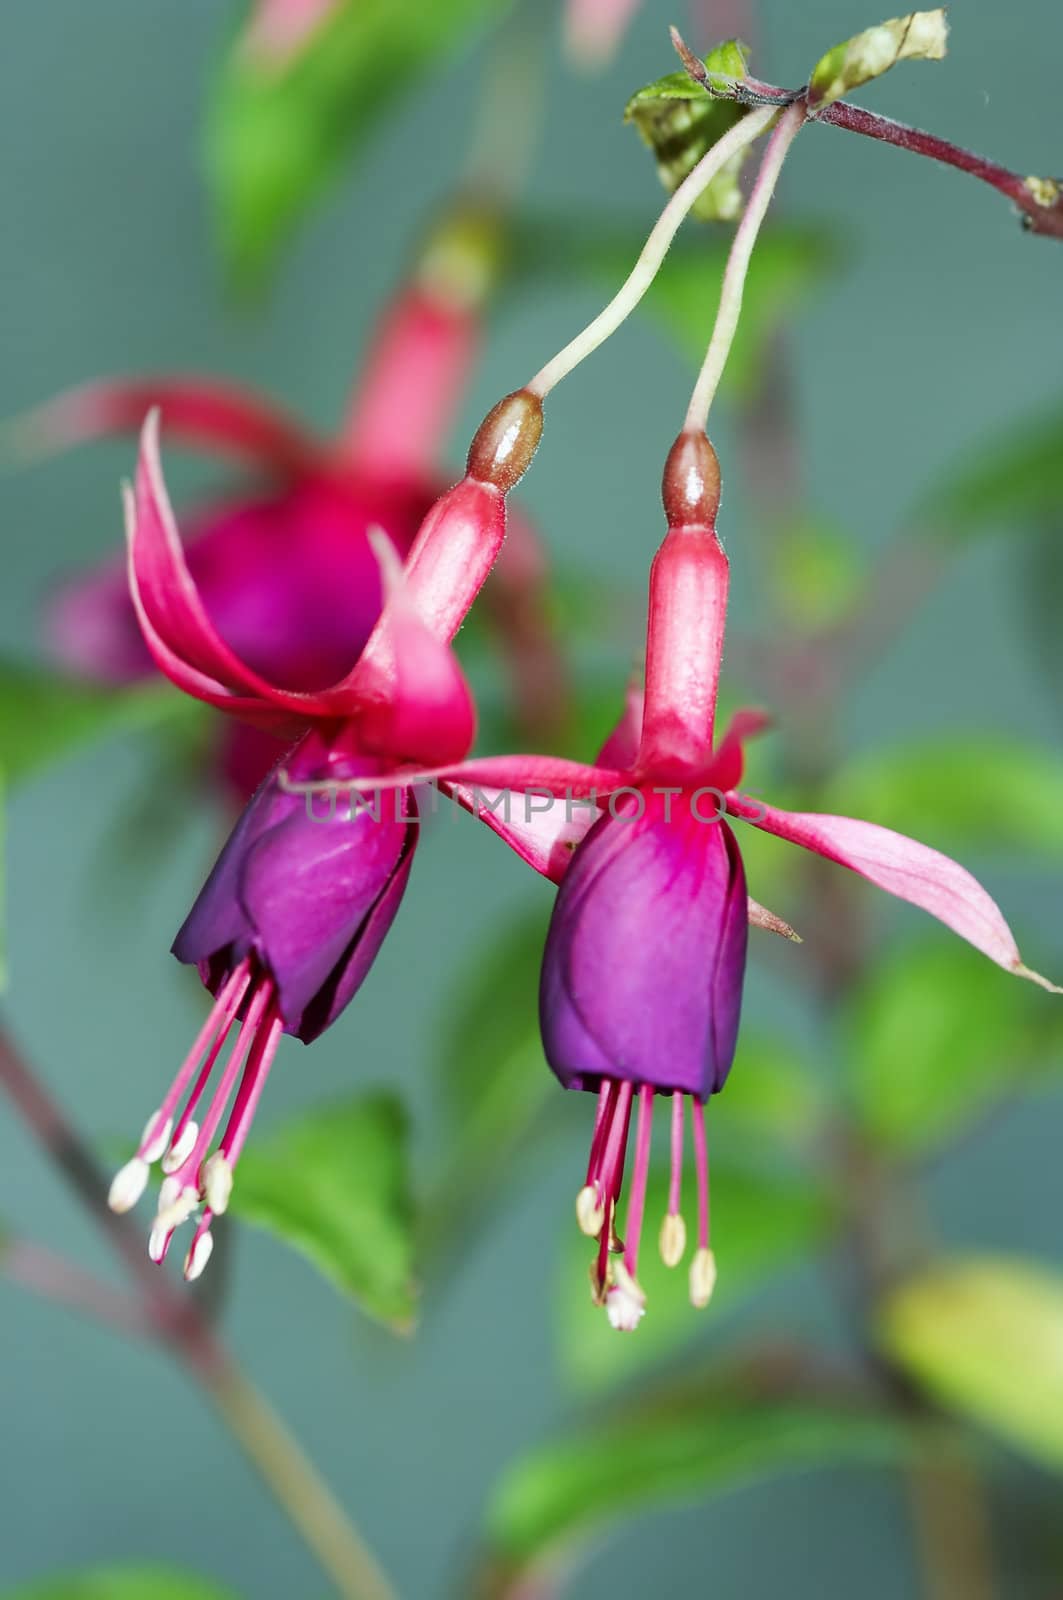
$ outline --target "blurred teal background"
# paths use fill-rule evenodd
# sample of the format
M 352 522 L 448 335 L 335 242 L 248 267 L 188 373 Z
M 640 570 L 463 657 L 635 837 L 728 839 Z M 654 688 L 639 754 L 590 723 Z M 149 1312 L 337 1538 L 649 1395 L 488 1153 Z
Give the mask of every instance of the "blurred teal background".
M 0 414 L 11 415 L 84 377 L 176 367 L 228 375 L 270 391 L 324 428 L 337 416 L 374 315 L 400 273 L 431 204 L 445 193 L 465 151 L 481 56 L 474 50 L 420 88 L 304 228 L 263 313 L 235 314 L 222 297 L 198 158 L 202 98 L 229 9 L 215 0 L 144 6 L 141 0 L 6 0 L 0 66 L 3 237 L 0 241 Z M 250 1229 L 238 1237 L 227 1336 L 360 1521 L 403 1595 L 431 1600 L 456 1591 L 490 1486 L 507 1462 L 570 1415 L 551 1342 L 552 1265 L 585 1158 L 588 1105 L 573 1095 L 564 1105 L 564 1134 L 528 1156 L 515 1197 L 475 1235 L 426 1303 L 416 1341 L 395 1340 L 353 1313 L 301 1259 Z M 1061 247 L 1022 235 L 1005 202 L 957 175 L 856 138 L 812 128 L 800 142 L 779 188 L 787 213 L 843 223 L 852 266 L 802 317 L 793 335 L 804 474 L 812 503 L 868 548 L 878 546 L 943 466 L 1059 390 Z M 0 1580 L 9 1586 L 50 1569 L 132 1557 L 186 1563 L 259 1600 L 324 1593 L 322 1578 L 198 1395 L 163 1358 L 0 1284 L 3 1445 Z M 166 953 L 219 836 L 218 816 L 188 816 L 159 860 L 123 859 L 123 816 L 149 769 L 133 740 L 81 756 L 17 794 L 9 817 L 11 1020 L 54 1088 L 99 1141 L 138 1130 L 201 1017 L 201 996 Z M 586 1563 L 568 1591 L 577 1600 L 631 1594 L 741 1596 L 764 1593 L 894 1600 L 915 1590 L 905 1489 L 888 1473 L 834 1473 L 784 1480 L 636 1522 Z M 546 903 L 547 889 L 465 819 L 426 841 L 400 919 L 356 1005 L 311 1055 L 285 1047 L 260 1116 L 261 1128 L 355 1083 L 399 1085 L 413 1107 L 418 1150 L 432 1151 L 437 1022 L 459 975 L 513 909 Z M 659 466 L 686 404 L 690 372 L 650 324 L 638 318 L 551 398 L 544 446 L 522 493 L 558 561 L 639 589 L 659 532 Z M 849 703 L 848 748 L 959 727 L 1056 740 L 1053 701 L 1023 646 L 1019 545 L 1002 534 L 973 544 Z M 1063 14 L 1051 0 L 956 0 L 947 64 L 897 72 L 865 100 L 1026 170 L 1063 169 Z M 647 229 L 662 202 L 651 162 L 619 115 L 631 89 L 672 67 L 666 31 L 678 8 L 648 0 L 618 60 L 602 78 L 581 80 L 551 59 L 545 131 L 527 191 L 543 210 L 601 206 Z M 117 480 L 133 463 L 129 446 L 106 444 L 0 480 L 3 647 L 32 653 L 40 602 L 56 574 L 119 544 Z M 1058 1155 L 1063 1109 L 1058 1099 L 1001 1116 L 933 1174 L 927 1194 L 941 1234 L 950 1241 L 1061 1258 Z M 454 450 L 496 396 L 527 378 L 601 303 L 594 289 L 556 283 L 499 307 Z M 0 1213 L 17 1231 L 57 1243 L 111 1277 L 108 1254 L 6 1110 L 0 1116 Z M 762 0 L 756 70 L 771 81 L 799 82 L 823 48 L 879 18 L 854 0 Z M 994 866 L 986 879 L 1036 959 L 1062 961 L 1057 899 L 1032 872 Z M 725 469 L 724 533 L 735 568 L 735 633 L 754 622 L 764 577 L 744 557 L 748 496 L 733 461 L 731 421 L 723 407 L 714 432 Z M 740 1314 L 752 1328 L 783 1315 L 829 1347 L 841 1338 L 819 1271 L 787 1279 Z M 810 1039 L 799 950 L 786 981 L 754 961 L 745 1012 Z M 1014 1550 L 1008 1598 L 1042 1594 Z M 707 1315 L 700 1334 L 702 1356 L 735 1319 Z M 192 483 L 192 468 L 172 460 L 171 482 Z M 916 912 L 881 906 L 877 915 L 916 922 Z

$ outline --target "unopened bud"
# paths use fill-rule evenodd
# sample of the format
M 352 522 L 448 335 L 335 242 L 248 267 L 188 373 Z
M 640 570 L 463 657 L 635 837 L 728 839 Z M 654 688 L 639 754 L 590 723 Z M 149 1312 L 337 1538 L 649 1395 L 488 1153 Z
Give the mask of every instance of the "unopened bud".
M 604 1207 L 601 1202 L 599 1192 L 595 1185 L 586 1185 L 578 1194 L 576 1204 L 576 1214 L 579 1227 L 584 1234 L 596 1239 L 601 1231 L 605 1216 Z
M 517 390 L 499 401 L 487 415 L 477 431 L 469 451 L 467 465 L 468 476 L 480 482 L 492 485 L 506 495 L 511 490 L 528 469 L 540 439 L 543 425 L 542 401 L 527 390 Z
M 659 1249 L 662 1260 L 667 1267 L 673 1268 L 679 1264 L 685 1251 L 686 1243 L 686 1227 L 682 1215 L 675 1213 L 667 1213 L 662 1221 L 659 1239 Z
M 662 479 L 662 495 L 667 522 L 670 528 L 692 525 L 714 527 L 720 501 L 720 470 L 715 450 L 704 433 L 684 431 L 677 437 L 668 454 Z
M 695 1253 L 690 1267 L 689 1286 L 691 1304 L 700 1310 L 707 1306 L 712 1296 L 716 1281 L 717 1271 L 714 1253 L 709 1248 L 699 1248 Z

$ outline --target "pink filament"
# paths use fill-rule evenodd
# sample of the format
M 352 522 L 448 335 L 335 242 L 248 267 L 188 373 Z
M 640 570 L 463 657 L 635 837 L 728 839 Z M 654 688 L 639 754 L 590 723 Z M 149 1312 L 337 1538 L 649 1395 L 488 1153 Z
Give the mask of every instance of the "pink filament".
M 214 1136 L 241 1070 L 244 1060 L 254 1043 L 265 1013 L 272 999 L 273 989 L 271 981 L 267 979 L 254 989 L 247 1011 L 240 1025 L 239 1031 L 193 1148 L 180 1170 L 179 1177 L 184 1188 L 198 1187 L 198 1171 Z
M 653 1088 L 648 1085 L 640 1085 L 639 1092 L 635 1161 L 628 1207 L 627 1236 L 624 1260 L 626 1268 L 632 1278 L 636 1277 L 639 1247 L 644 1212 L 651 1142 Z
M 283 1022 L 274 1005 L 253 1042 L 233 1108 L 219 1148 L 231 1168 L 235 1166 L 250 1130 L 259 1100 L 275 1056 L 283 1030 Z
M 694 1139 L 698 1197 L 698 1247 L 708 1250 L 710 1237 L 709 1194 L 709 1176 L 707 1146 L 704 1118 L 704 1106 L 694 1100 L 692 1118 Z
M 670 1215 L 677 1215 L 680 1209 L 683 1147 L 684 1109 L 684 1095 L 678 1091 L 672 1095 L 671 1147 L 671 1164 L 668 1209 Z
M 171 1143 L 179 1137 L 201 1095 L 235 1014 L 251 981 L 250 959 L 246 958 L 233 971 L 218 994 L 208 1016 L 167 1092 L 155 1122 L 157 1127 L 171 1117 L 204 1051 L 209 1051 L 189 1100 L 174 1130 Z M 146 1143 L 138 1153 L 143 1156 Z
M 617 1086 L 613 1080 L 603 1079 L 599 1093 L 587 1170 L 586 1185 L 598 1185 L 604 1145 L 609 1130 L 611 1103 Z

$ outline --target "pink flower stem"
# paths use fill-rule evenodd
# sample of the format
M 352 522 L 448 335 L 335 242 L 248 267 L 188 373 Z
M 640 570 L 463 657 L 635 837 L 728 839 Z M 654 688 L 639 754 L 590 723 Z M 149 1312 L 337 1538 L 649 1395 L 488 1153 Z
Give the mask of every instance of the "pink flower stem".
M 71 1307 L 126 1334 L 151 1337 L 156 1330 L 152 1319 L 146 1316 L 141 1302 L 134 1297 L 118 1293 L 108 1284 L 87 1273 L 66 1258 L 32 1241 L 8 1238 L 0 1242 L 0 1270 L 8 1280 L 42 1297 Z
M 89 1148 L 27 1064 L 5 1031 L 0 1028 L 0 1083 L 34 1137 L 126 1263 L 137 1287 L 143 1322 L 208 1393 L 222 1419 L 343 1600 L 397 1600 L 394 1590 L 326 1483 L 265 1398 L 247 1378 L 209 1324 L 194 1296 L 177 1294 L 147 1258 L 138 1232 L 128 1217 L 111 1213 L 107 1201 L 109 1184 Z M 51 1282 L 52 1293 L 71 1302 L 87 1287 L 77 1277 L 68 1293 L 60 1293 L 56 1276 L 58 1258 L 48 1257 L 48 1270 L 38 1254 L 34 1271 Z M 0 1271 L 8 1264 L 0 1252 Z
M 703 1104 L 692 1101 L 692 1117 L 697 1185 L 698 1209 L 698 1249 L 708 1249 L 710 1245 L 709 1174 L 705 1121 L 705 1109 Z

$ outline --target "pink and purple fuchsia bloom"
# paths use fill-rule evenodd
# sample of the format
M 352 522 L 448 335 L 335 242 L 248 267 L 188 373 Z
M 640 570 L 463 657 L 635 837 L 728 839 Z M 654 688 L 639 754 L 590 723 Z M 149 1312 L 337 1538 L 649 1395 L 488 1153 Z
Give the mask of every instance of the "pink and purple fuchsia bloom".
M 283 688 L 265 679 L 235 653 L 215 629 L 189 572 L 162 479 L 154 413 L 145 426 L 135 488 L 126 497 L 130 589 L 152 659 L 179 687 L 200 700 L 296 742 L 284 761 L 284 779 L 271 772 L 246 808 L 172 948 L 180 960 L 195 964 L 215 1001 L 209 1016 L 159 1108 L 150 1116 L 136 1154 L 113 1180 L 110 1205 L 121 1212 L 136 1204 L 146 1185 L 151 1164 L 161 1159 L 165 1176 L 149 1247 L 154 1260 L 164 1259 L 176 1228 L 204 1206 L 185 1263 L 186 1277 L 197 1277 L 210 1257 L 212 1219 L 228 1205 L 235 1167 L 283 1032 L 311 1042 L 338 1017 L 362 983 L 401 902 L 416 842 L 416 808 L 410 786 L 400 783 L 343 817 L 334 804 L 323 818 L 301 791 L 382 779 L 409 766 L 454 762 L 468 751 L 476 729 L 473 702 L 449 643 L 500 548 L 505 529 L 505 494 L 532 457 L 542 423 L 539 404 L 518 394 L 497 406 L 475 437 L 467 478 L 439 502 L 423 525 L 405 570 L 383 533 L 370 532 L 386 594 L 384 610 L 362 654 L 342 680 L 317 692 Z M 231 1044 L 201 1122 L 195 1115 L 232 1035 Z M 230 1100 L 233 1105 L 216 1149 L 211 1150 Z
M 63 395 L 20 426 L 30 445 L 66 444 L 127 429 L 139 430 L 149 409 L 161 408 L 169 437 L 249 469 L 254 476 L 244 489 L 191 510 L 187 517 L 187 566 L 218 633 L 245 663 L 270 681 L 309 693 L 336 682 L 365 645 L 381 611 L 381 582 L 368 530 L 379 526 L 402 556 L 408 552 L 428 510 L 442 490 L 440 457 L 479 345 L 483 302 L 492 277 L 498 225 L 488 212 L 458 208 L 431 235 L 415 275 L 382 317 L 342 428 L 335 440 L 318 440 L 267 402 L 203 378 L 105 381 Z M 69 670 L 96 681 L 123 685 L 150 674 L 154 666 L 131 603 L 123 563 L 112 561 L 62 586 L 47 612 L 51 651 Z M 538 673 L 549 682 L 557 660 L 540 608 L 545 575 L 538 541 L 528 522 L 516 517 L 488 606 L 516 674 Z M 217 746 L 217 770 L 228 793 L 242 802 L 253 792 L 280 752 L 269 732 L 235 720 L 227 724 Z
M 1024 966 L 1012 934 L 995 903 L 970 874 L 950 859 L 884 827 L 844 817 L 781 811 L 740 794 L 744 740 L 766 724 L 760 712 L 740 712 L 718 744 L 713 733 L 728 591 L 728 562 L 715 532 L 720 479 L 715 454 L 703 435 L 683 434 L 672 448 L 663 479 L 668 532 L 654 560 L 650 580 L 645 697 L 631 696 L 623 719 L 594 767 L 529 755 L 465 763 L 441 774 L 450 784 L 469 782 L 558 797 L 534 831 L 510 842 L 539 870 L 560 882 L 541 971 L 541 1027 L 547 1059 L 563 1086 L 596 1093 L 597 1107 L 586 1178 L 576 1206 L 580 1227 L 599 1242 L 593 1289 L 615 1328 L 634 1330 L 646 1309 L 637 1275 L 655 1097 L 671 1097 L 671 1184 L 659 1245 L 667 1265 L 678 1265 L 687 1244 L 680 1203 L 686 1101 L 691 1104 L 697 1194 L 697 1238 L 690 1269 L 690 1299 L 700 1307 L 710 1299 L 716 1270 L 711 1246 L 705 1104 L 725 1084 L 735 1050 L 745 965 L 747 920 L 787 930 L 748 898 L 740 850 L 729 819 L 748 822 L 850 868 L 885 890 L 930 912 L 1003 968 L 1053 988 Z M 618 1215 L 632 1115 L 637 1121 L 625 1235 L 619 1237 Z M 576 820 L 574 799 L 597 803 Z

